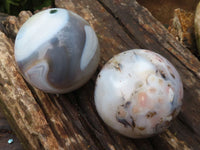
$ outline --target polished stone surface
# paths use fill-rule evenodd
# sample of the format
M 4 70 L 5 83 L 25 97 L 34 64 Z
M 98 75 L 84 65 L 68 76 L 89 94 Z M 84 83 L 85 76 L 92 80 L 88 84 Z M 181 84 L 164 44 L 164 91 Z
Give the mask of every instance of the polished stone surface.
M 106 124 L 123 135 L 134 138 L 141 138 L 148 137 L 161 132 L 168 128 L 171 122 L 177 115 L 181 108 L 183 95 L 183 86 L 179 74 L 171 63 L 166 59 L 160 55 L 151 51 L 138 49 L 140 50 L 132 50 L 126 51 L 115 56 L 107 62 L 99 74 L 96 82 L 95 97 L 95 105 L 100 116 Z
M 46 92 L 53 93 L 62 93 L 69 92 L 73 90 L 78 88 L 88 81 L 96 69 L 98 65 L 100 52 L 99 51 L 98 39 L 94 31 L 86 21 L 82 18 L 76 14 L 72 12 L 65 9 L 54 8 L 52 9 L 48 9 L 38 13 L 33 16 L 22 26 L 17 35 L 15 43 L 15 58 L 21 72 L 25 79 L 32 85 Z

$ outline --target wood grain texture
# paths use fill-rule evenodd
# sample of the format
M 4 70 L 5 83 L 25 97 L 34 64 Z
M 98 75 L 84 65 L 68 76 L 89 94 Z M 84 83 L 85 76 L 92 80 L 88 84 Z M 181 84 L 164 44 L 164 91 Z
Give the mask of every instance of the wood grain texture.
M 2 113 L 0 109 L 0 149 L 7 150 L 22 150 L 22 146 L 16 136 L 12 131 L 12 130 L 5 117 Z M 4 21 L 5 21 L 8 16 L 7 14 L 1 13 L 0 14 L 0 31 L 7 33 L 2 23 Z M 8 141 L 9 139 L 13 139 L 13 143 L 9 144 Z
M 66 94 L 60 95 L 46 94 L 32 87 L 25 82 L 18 72 L 13 57 L 13 41 L 21 24 L 20 21 L 20 16 L 10 21 L 9 19 L 3 24 L 6 28 L 7 34 L 0 32 L 0 106 L 15 132 L 23 144 L 25 149 L 55 149 L 84 150 L 88 149 L 95 150 L 165 150 L 200 149 L 200 62 L 167 31 L 145 8 L 141 6 L 134 0 L 92 0 L 55 0 L 56 7 L 66 8 L 77 13 L 88 21 L 95 30 L 98 36 L 101 48 L 101 59 L 98 70 L 90 81 L 85 85 L 76 91 Z M 178 70 L 182 78 L 185 92 L 183 103 L 183 107 L 179 116 L 174 121 L 171 127 L 163 133 L 151 138 L 136 140 L 124 137 L 113 131 L 104 124 L 98 115 L 95 108 L 93 95 L 95 86 L 95 81 L 97 74 L 105 63 L 115 54 L 132 48 L 141 48 L 150 49 L 161 54 L 173 63 Z M 24 12 L 26 17 L 32 15 L 28 12 Z M 7 38 L 6 35 L 11 38 Z

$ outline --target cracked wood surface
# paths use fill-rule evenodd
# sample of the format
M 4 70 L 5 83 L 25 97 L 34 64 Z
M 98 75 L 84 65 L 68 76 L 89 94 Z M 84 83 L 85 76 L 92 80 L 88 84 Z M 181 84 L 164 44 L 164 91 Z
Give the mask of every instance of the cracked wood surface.
M 145 8 L 141 6 L 134 0 L 92 0 L 55 0 L 56 7 L 66 8 L 78 14 L 87 20 L 95 30 L 98 36 L 101 48 L 101 60 L 97 71 L 93 77 L 86 85 L 75 91 L 67 94 L 59 95 L 47 94 L 30 86 L 26 83 L 18 72 L 14 61 L 13 52 L 13 42 L 17 32 L 23 22 L 31 16 L 31 12 L 21 12 L 18 18 L 14 17 L 8 17 L 4 24 L 5 29 L 0 34 L 0 105 L 12 128 L 22 143 L 25 149 L 35 149 L 39 150 L 46 149 L 56 149 L 82 150 L 86 149 L 97 150 L 161 150 L 192 149 L 196 150 L 200 149 L 200 62 L 167 31 Z M 152 50 L 159 53 L 164 56 L 173 63 L 179 72 L 182 78 L 184 86 L 184 97 L 182 110 L 169 129 L 165 132 L 156 136 L 146 139 L 138 139 L 136 140 L 124 137 L 114 132 L 103 123 L 96 111 L 94 104 L 93 96 L 96 76 L 104 64 L 115 54 L 132 48 L 143 48 Z
M 22 147 L 19 141 L 16 136 L 13 132 L 4 115 L 2 113 L 0 108 L 0 149 L 7 150 L 21 150 L 22 148 Z M 0 31 L 2 31 L 6 33 L 6 31 L 3 26 L 1 22 L 7 20 L 5 19 L 9 16 L 8 15 L 1 13 L 0 14 Z M 13 139 L 14 142 L 12 144 L 8 144 L 8 140 L 10 139 Z M 1 47 L 0 49 L 1 51 Z

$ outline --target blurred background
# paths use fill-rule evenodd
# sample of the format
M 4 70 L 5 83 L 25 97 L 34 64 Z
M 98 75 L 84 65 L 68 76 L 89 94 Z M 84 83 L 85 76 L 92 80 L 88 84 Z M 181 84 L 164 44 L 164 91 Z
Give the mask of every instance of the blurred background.
M 165 25 L 168 24 L 170 19 L 173 18 L 174 12 L 174 11 L 176 8 L 180 8 L 186 11 L 194 12 L 199 1 L 200 0 L 137 0 L 138 2 L 139 3 L 148 9 L 152 14 L 155 17 Z
M 174 9 L 179 8 L 183 9 L 187 11 L 194 12 L 199 1 L 200 0 L 137 0 L 140 4 L 147 8 L 153 15 L 155 17 L 165 25 L 167 25 L 168 24 L 170 19 L 172 18 L 174 13 Z M 11 15 L 18 15 L 20 11 L 25 10 L 29 10 L 33 12 L 41 9 L 44 7 L 48 7 L 50 6 L 54 7 L 54 0 L 0 0 L 0 11 L 1 13 L 5 13 Z
M 0 12 L 5 13 L 11 15 L 18 15 L 21 10 L 29 10 L 33 12 L 36 10 L 42 9 L 44 7 L 53 6 L 54 4 L 54 0 L 0 0 Z
M 170 18 L 174 17 L 173 16 L 174 9 L 179 8 L 183 9 L 187 11 L 194 11 L 199 0 L 137 0 L 140 4 L 144 6 L 150 10 L 152 14 L 164 24 L 168 23 Z M 29 10 L 33 12 L 36 10 L 38 10 L 44 7 L 53 6 L 54 6 L 54 0 L 0 0 L 0 12 L 9 14 L 10 15 L 18 15 L 18 13 L 22 10 Z

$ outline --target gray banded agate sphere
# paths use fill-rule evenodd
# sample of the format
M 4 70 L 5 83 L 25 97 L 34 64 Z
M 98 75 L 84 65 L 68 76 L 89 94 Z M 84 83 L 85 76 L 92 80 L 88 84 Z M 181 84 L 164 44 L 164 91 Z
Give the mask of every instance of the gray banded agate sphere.
M 54 8 L 42 11 L 32 16 L 20 29 L 17 35 L 15 42 L 15 59 L 22 74 L 26 81 L 37 88 L 49 93 L 66 93 L 78 88 L 88 81 L 97 68 L 100 54 L 98 40 L 96 35 L 94 31 L 88 23 L 82 18 L 78 15 L 72 12 L 65 9 Z

